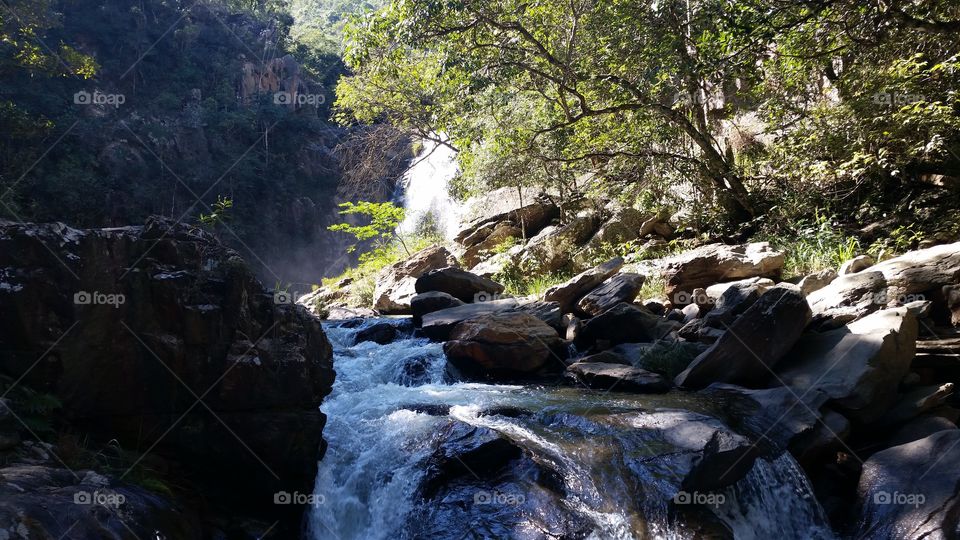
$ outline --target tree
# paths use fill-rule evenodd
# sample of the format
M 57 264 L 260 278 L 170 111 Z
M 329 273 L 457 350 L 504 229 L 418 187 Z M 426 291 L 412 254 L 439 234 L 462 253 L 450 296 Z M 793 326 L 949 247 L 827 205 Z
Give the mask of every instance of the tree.
M 401 236 L 396 232 L 399 225 L 403 222 L 405 215 L 404 209 L 389 202 L 380 203 L 365 201 L 360 201 L 356 203 L 348 202 L 339 205 L 342 209 L 339 214 L 344 215 L 359 214 L 370 218 L 370 223 L 363 225 L 357 225 L 346 222 L 329 226 L 328 230 L 345 232 L 352 235 L 359 241 L 374 240 L 377 244 L 377 248 L 383 248 L 389 239 L 394 238 L 398 240 L 409 257 L 410 253 Z M 357 244 L 349 248 L 349 252 L 355 251 Z

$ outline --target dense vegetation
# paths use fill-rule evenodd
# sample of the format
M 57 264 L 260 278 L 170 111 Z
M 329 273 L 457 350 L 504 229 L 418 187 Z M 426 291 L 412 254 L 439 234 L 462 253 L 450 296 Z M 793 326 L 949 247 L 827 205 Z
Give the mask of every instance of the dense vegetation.
M 960 3 L 927 1 L 891 2 L 753 0 L 733 3 L 720 0 L 646 2 L 618 1 L 464 2 L 396 0 L 372 17 L 357 20 L 347 30 L 350 41 L 344 59 L 355 74 L 340 81 L 338 96 L 344 119 L 365 122 L 386 121 L 426 137 L 442 131 L 460 151 L 462 195 L 504 185 L 540 185 L 564 195 L 582 189 L 582 173 L 596 173 L 603 181 L 593 189 L 649 207 L 684 211 L 701 230 L 736 232 L 764 227 L 773 237 L 800 220 L 815 221 L 815 213 L 843 215 L 862 224 L 889 217 L 889 211 L 912 215 L 929 197 L 956 197 L 956 177 L 960 170 L 960 72 Z M 928 224 L 944 225 L 941 218 L 923 214 Z

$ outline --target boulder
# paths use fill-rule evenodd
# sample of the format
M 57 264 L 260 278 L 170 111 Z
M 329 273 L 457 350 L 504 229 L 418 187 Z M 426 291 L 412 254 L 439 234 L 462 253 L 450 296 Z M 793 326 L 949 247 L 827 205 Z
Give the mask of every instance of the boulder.
M 200 540 L 206 537 L 198 515 L 194 509 L 175 503 L 167 497 L 130 483 L 120 482 L 90 470 L 73 471 L 65 468 L 45 465 L 16 463 L 0 468 L 0 501 L 0 537 L 12 539 L 17 538 L 55 539 L 66 538 L 174 538 L 188 540 Z
M 872 270 L 853 274 L 839 276 L 828 285 L 809 294 L 808 300 L 816 321 L 834 321 L 833 325 L 841 325 L 873 312 L 883 307 L 885 298 L 883 293 L 886 288 L 886 281 L 882 272 Z
M 621 303 L 588 320 L 577 335 L 575 343 L 581 349 L 591 346 L 599 341 L 603 341 L 611 345 L 626 343 L 651 342 L 667 338 L 679 325 L 656 316 L 643 308 L 626 303 Z
M 735 281 L 720 283 L 706 287 L 704 291 L 707 297 L 707 302 L 711 301 L 715 302 L 720 299 L 727 290 L 733 287 L 744 289 L 755 287 L 764 292 L 777 284 L 773 280 L 766 278 L 754 277 Z M 692 300 L 696 301 L 700 299 L 700 296 L 695 294 Z
M 842 276 L 856 273 L 864 270 L 875 264 L 875 261 L 871 255 L 859 255 L 843 263 L 838 270 L 837 274 Z
M 424 315 L 437 311 L 464 305 L 464 302 L 444 292 L 435 291 L 418 294 L 411 299 L 411 309 L 414 325 L 419 327 L 422 323 L 422 319 Z
M 608 350 L 576 359 L 576 363 L 593 363 L 616 364 L 627 366 L 632 366 L 631 361 L 623 356 L 612 351 Z
M 949 314 L 949 323 L 955 326 L 960 326 L 960 285 L 949 285 L 942 288 L 942 295 L 945 301 L 945 304 Z
M 469 238 L 463 243 L 468 246 L 464 251 L 460 258 L 464 266 L 468 267 L 472 267 L 489 258 L 493 255 L 492 251 L 511 239 L 518 240 L 523 237 L 523 231 L 511 221 L 504 221 L 496 224 L 485 236 L 480 242 L 468 243 L 472 240 Z
M 496 313 L 473 318 L 457 324 L 450 333 L 450 340 L 445 343 L 443 348 L 449 363 L 467 377 L 498 379 L 529 375 L 543 368 L 562 346 L 562 341 L 555 330 L 538 319 L 526 313 Z
M 526 188 L 521 197 L 516 188 L 500 188 L 468 200 L 464 206 L 462 217 L 465 224 L 455 236 L 456 241 L 463 244 L 468 237 L 481 228 L 488 226 L 493 230 L 492 224 L 505 221 L 511 221 L 522 229 L 526 238 L 531 237 L 560 215 L 560 209 L 544 197 L 541 190 Z M 474 242 L 481 241 L 483 237 L 478 241 L 475 236 Z
M 898 384 L 909 371 L 915 352 L 918 327 L 916 317 L 905 307 L 877 312 L 842 328 L 827 332 L 804 336 L 776 369 L 779 380 L 799 393 L 817 391 L 829 396 L 833 407 L 850 418 L 865 423 L 871 423 L 880 419 L 896 400 Z
M 798 284 L 804 295 L 809 296 L 810 294 L 826 287 L 836 279 L 838 274 L 835 270 L 829 268 L 805 276 Z
M 599 224 L 597 217 L 591 214 L 574 217 L 568 224 L 557 227 L 548 227 L 544 229 L 527 243 L 520 257 L 520 263 L 526 267 L 545 273 L 555 272 L 569 267 L 574 253 L 594 232 Z
M 622 302 L 632 303 L 641 289 L 644 282 L 644 277 L 638 274 L 628 273 L 622 273 L 613 276 L 582 298 L 577 305 L 580 311 L 590 315 L 595 316 Z
M 709 311 L 703 317 L 705 325 L 719 328 L 723 328 L 733 322 L 735 318 L 739 316 L 751 306 L 772 286 L 765 283 L 759 283 L 753 280 L 746 280 L 735 282 L 726 288 Z M 709 290 L 705 294 L 710 295 Z
M 668 297 L 673 301 L 677 295 L 684 294 L 690 295 L 695 288 L 706 287 L 722 282 L 754 277 L 779 278 L 783 267 L 784 254 L 773 249 L 767 242 L 738 245 L 710 244 L 682 254 L 664 259 L 663 265 Z
M 493 300 L 498 295 L 504 291 L 504 286 L 489 279 L 481 277 L 456 267 L 448 267 L 427 271 L 415 280 L 415 289 L 418 294 L 430 292 L 444 292 L 464 302 L 473 302 Z
M 736 482 L 742 478 L 752 469 L 759 454 L 754 444 L 747 438 L 736 433 L 715 418 L 692 412 L 677 410 L 666 410 L 642 414 L 634 414 L 630 420 L 630 427 L 653 436 L 644 444 L 648 452 L 650 448 L 664 448 L 656 459 L 663 462 L 668 455 L 662 470 L 669 471 L 671 477 L 679 475 L 682 479 L 679 487 L 682 492 L 695 492 L 704 493 L 713 492 Z
M 567 326 L 563 318 L 563 314 L 558 303 L 554 302 L 529 301 L 521 303 L 511 311 L 530 314 L 556 330 L 559 334 L 565 334 Z
M 374 309 L 383 314 L 410 314 L 410 301 L 417 292 L 415 288 L 416 280 L 428 271 L 453 266 L 459 266 L 457 260 L 443 246 L 431 246 L 414 254 L 409 258 L 398 262 L 383 269 L 377 277 L 374 292 Z
M 462 476 L 467 475 L 484 478 L 504 467 L 511 461 L 521 456 L 521 449 L 491 429 L 471 425 L 458 421 L 452 421 L 439 435 L 440 441 L 427 463 L 424 484 L 424 497 L 429 500 L 439 488 Z
M 954 383 L 946 383 L 941 385 L 918 387 L 903 395 L 895 405 L 883 416 L 883 422 L 894 425 L 906 422 L 930 410 L 945 404 L 946 399 L 954 393 Z
M 672 386 L 669 380 L 658 374 L 647 371 L 643 369 L 616 363 L 582 361 L 573 364 L 567 368 L 567 373 L 591 388 L 606 391 L 616 391 L 647 393 L 658 393 L 667 392 Z
M 900 428 L 891 436 L 887 442 L 888 446 L 897 446 L 925 438 L 937 432 L 952 429 L 957 429 L 957 424 L 943 417 L 931 414 L 927 414 L 916 418 L 907 423 Z
M 471 273 L 487 278 L 493 278 L 505 270 L 510 264 L 515 264 L 523 250 L 524 245 L 516 245 L 502 253 L 498 253 L 474 266 L 470 269 Z
M 0 224 L 0 262 L 5 287 L 0 287 L 0 371 L 39 391 L 53 393 L 63 404 L 64 422 L 95 440 L 116 440 L 124 449 L 159 443 L 153 451 L 182 464 L 203 494 L 264 512 L 290 512 L 272 505 L 273 494 L 280 490 L 310 492 L 324 444 L 320 434 L 326 419 L 318 408 L 333 382 L 332 350 L 319 320 L 283 292 L 268 293 L 239 255 L 202 230 L 162 218 L 152 218 L 142 227 L 78 230 L 59 224 Z
M 688 369 L 677 377 L 675 384 L 692 388 L 703 388 L 715 382 L 724 382 L 749 386 L 759 384 L 770 378 L 776 365 L 797 341 L 810 319 L 810 309 L 802 293 L 794 286 L 780 285 L 769 290 L 731 324 L 725 327 L 726 331 L 710 348 L 695 359 Z
M 937 432 L 925 438 L 875 453 L 864 464 L 857 491 L 860 505 L 859 529 L 854 536 L 861 538 L 897 540 L 907 538 L 953 538 L 960 527 L 960 432 L 957 428 Z
M 505 298 L 498 300 L 463 305 L 436 311 L 423 315 L 421 326 L 425 335 L 435 340 L 442 341 L 447 339 L 451 330 L 459 323 L 480 316 L 509 311 L 517 307 L 519 303 L 517 299 L 511 298 Z
M 622 258 L 618 257 L 596 267 L 583 272 L 561 284 L 550 287 L 544 295 L 544 300 L 558 302 L 563 312 L 569 312 L 578 300 L 612 276 L 623 266 L 624 262 Z
M 678 341 L 660 341 L 653 343 L 626 343 L 617 345 L 604 352 L 614 354 L 626 360 L 628 364 L 637 367 L 663 375 L 672 379 L 687 368 L 692 361 L 708 347 L 701 344 Z
M 396 338 L 398 334 L 397 326 L 388 322 L 379 322 L 361 330 L 356 334 L 354 343 L 358 344 L 363 342 L 370 341 L 383 345 L 393 342 Z

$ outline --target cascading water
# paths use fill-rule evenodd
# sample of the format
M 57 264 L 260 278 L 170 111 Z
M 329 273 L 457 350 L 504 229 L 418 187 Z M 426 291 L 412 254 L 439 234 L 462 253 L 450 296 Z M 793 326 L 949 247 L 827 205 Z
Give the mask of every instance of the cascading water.
M 406 217 L 399 228 L 401 233 L 413 233 L 425 217 L 431 215 L 440 231 L 448 239 L 453 238 L 460 224 L 460 205 L 451 198 L 448 192 L 449 182 L 456 176 L 458 169 L 455 151 L 449 147 L 434 141 L 422 140 L 423 149 L 412 162 L 412 166 L 405 174 L 400 184 L 402 204 L 406 211 Z
M 802 473 L 788 454 L 769 461 L 760 458 L 744 479 L 679 514 L 674 503 L 680 480 L 673 471 L 689 463 L 690 456 L 678 451 L 659 431 L 672 419 L 708 418 L 700 413 L 710 407 L 694 394 L 642 395 L 588 392 L 575 388 L 447 382 L 441 344 L 408 337 L 386 345 L 353 342 L 358 330 L 328 325 L 337 376 L 333 391 L 321 408 L 329 417 L 324 434 L 330 445 L 320 465 L 308 530 L 310 539 L 499 538 L 693 538 L 712 537 L 804 539 L 833 537 Z M 521 450 L 496 471 L 469 470 L 437 487 L 430 487 L 437 451 L 459 428 L 492 430 Z

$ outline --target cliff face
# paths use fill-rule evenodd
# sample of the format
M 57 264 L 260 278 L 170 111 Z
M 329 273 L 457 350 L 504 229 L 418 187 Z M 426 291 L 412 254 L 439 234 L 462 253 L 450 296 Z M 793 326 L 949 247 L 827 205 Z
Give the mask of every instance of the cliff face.
M 0 133 L 0 191 L 5 193 L 0 218 L 26 222 L 63 222 L 75 227 L 115 227 L 144 222 L 152 214 L 195 225 L 221 196 L 234 202 L 228 220 L 217 230 L 217 237 L 240 253 L 267 284 L 292 283 L 302 292 L 325 276 L 337 274 L 353 259 L 328 256 L 345 252 L 351 238 L 325 229 L 340 219 L 337 207 L 347 165 L 338 149 L 360 131 L 340 127 L 330 120 L 335 84 L 344 67 L 338 57 L 307 48 L 289 37 L 289 23 L 282 14 L 243 11 L 214 2 L 187 6 L 156 0 L 146 0 L 134 6 L 123 0 L 85 1 L 52 3 L 50 10 L 58 12 L 59 22 L 37 37 L 47 42 L 70 44 L 97 64 L 91 78 L 58 76 L 54 73 L 15 72 L 9 78 L 9 103 L 28 126 Z M 392 185 L 404 161 L 385 156 L 372 165 L 377 180 Z
M 229 507 L 231 512 L 246 511 L 295 526 L 300 507 L 274 505 L 276 492 L 311 493 L 317 462 L 326 447 L 320 435 L 326 419 L 318 408 L 334 379 L 330 347 L 318 320 L 282 295 L 266 291 L 239 255 L 203 231 L 154 217 L 143 226 L 108 229 L 77 230 L 61 224 L 16 224 L 0 221 L 0 372 L 24 385 L 54 394 L 62 401 L 64 422 L 100 441 L 117 440 L 125 448 L 156 454 L 180 464 L 200 493 Z

